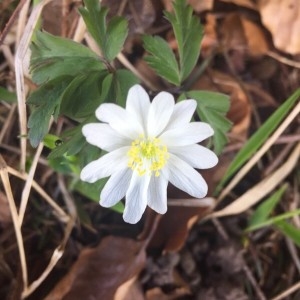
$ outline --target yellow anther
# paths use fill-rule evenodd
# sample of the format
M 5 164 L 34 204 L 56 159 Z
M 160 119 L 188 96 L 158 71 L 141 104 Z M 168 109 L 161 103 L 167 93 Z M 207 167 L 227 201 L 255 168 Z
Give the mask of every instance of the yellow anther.
M 136 171 L 141 177 L 147 173 L 152 175 L 152 171 L 156 177 L 160 176 L 160 171 L 165 165 L 167 161 L 169 155 L 166 146 L 161 144 L 159 139 L 157 138 L 152 139 L 146 138 L 141 134 L 140 138 L 132 142 L 131 147 L 127 154 L 129 158 L 128 163 L 128 167 Z

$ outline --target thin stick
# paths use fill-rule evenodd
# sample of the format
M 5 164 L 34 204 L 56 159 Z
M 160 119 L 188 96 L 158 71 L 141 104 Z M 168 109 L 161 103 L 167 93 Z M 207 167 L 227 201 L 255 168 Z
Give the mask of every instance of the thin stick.
M 265 143 L 260 150 L 258 150 L 256 154 L 247 162 L 245 166 L 241 168 L 241 169 L 231 181 L 225 188 L 220 195 L 217 200 L 217 204 L 218 203 L 225 198 L 224 197 L 228 195 L 228 194 L 240 181 L 249 171 L 265 153 L 275 142 L 282 133 L 297 116 L 299 115 L 300 111 L 300 101 L 295 107 L 273 134 Z
M 18 104 L 19 119 L 20 125 L 20 133 L 21 137 L 20 141 L 21 151 L 20 167 L 21 171 L 25 171 L 26 153 L 26 149 L 27 145 L 25 136 L 27 135 L 27 127 L 26 104 L 26 97 L 24 77 L 23 61 L 26 55 L 27 50 L 32 37 L 33 31 L 38 21 L 40 15 L 43 8 L 50 0 L 44 0 L 37 5 L 33 10 L 28 21 L 16 52 L 15 61 L 16 90 L 17 94 Z
M 279 300 L 284 299 L 291 294 L 300 289 L 300 282 L 297 283 L 291 287 L 275 297 L 270 300 Z
M 0 45 L 4 42 L 5 38 L 13 24 L 17 18 L 20 12 L 20 11 L 27 0 L 21 0 L 16 8 L 12 14 L 9 20 L 6 24 L 5 27 L 1 33 L 0 38 Z
M 245 264 L 243 267 L 243 271 L 244 271 L 248 279 L 252 285 L 258 297 L 258 299 L 262 300 L 266 300 L 267 299 L 261 290 L 252 273 L 248 266 Z
M 27 268 L 26 259 L 23 240 L 21 231 L 21 227 L 19 223 L 19 220 L 17 210 L 14 199 L 9 179 L 7 168 L 7 166 L 2 156 L 0 154 L 0 173 L 3 184 L 9 204 L 16 236 L 18 247 L 19 254 L 21 263 L 22 273 L 23 284 L 24 288 L 26 288 L 28 284 L 28 275 Z
M 16 108 L 16 104 L 13 104 L 11 107 L 11 108 L 7 117 L 0 133 L 0 144 L 1 144 L 3 139 L 5 135 L 8 131 L 9 130 L 7 130 L 10 124 L 12 118 L 15 112 Z
M 22 192 L 21 202 L 19 212 L 19 217 L 20 227 L 22 223 L 24 216 L 28 201 L 30 192 L 32 185 L 33 179 L 36 169 L 44 144 L 43 146 L 43 143 L 40 143 L 38 147 L 33 160 L 31 166 L 28 176 L 26 179 L 26 182 Z
M 67 222 L 69 220 L 69 216 L 65 213 L 63 209 L 60 208 L 56 203 L 40 186 L 37 182 L 33 180 L 32 182 L 32 186 L 34 190 L 42 196 L 45 200 L 56 212 L 59 216 L 61 221 L 63 222 Z M 21 173 L 14 169 L 8 166 L 7 167 L 8 173 L 13 175 L 21 179 L 26 180 L 27 180 L 28 176 L 28 174 L 26 173 Z

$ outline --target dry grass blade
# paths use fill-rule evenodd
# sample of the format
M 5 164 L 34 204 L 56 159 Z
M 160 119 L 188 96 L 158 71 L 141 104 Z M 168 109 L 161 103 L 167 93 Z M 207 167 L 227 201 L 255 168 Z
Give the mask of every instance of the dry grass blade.
M 18 102 L 18 107 L 20 127 L 21 143 L 21 157 L 20 166 L 22 171 L 26 170 L 25 169 L 26 155 L 26 147 L 27 145 L 25 136 L 27 135 L 27 127 L 26 104 L 26 94 L 24 78 L 24 69 L 23 65 L 24 61 L 33 32 L 43 8 L 50 0 L 44 0 L 35 7 L 32 12 L 28 21 L 16 52 L 15 61 L 16 90 L 17 94 Z
M 296 291 L 300 289 L 300 282 L 297 283 L 282 293 L 275 297 L 270 300 L 279 300 L 286 299 L 286 297 L 287 297 Z
M 22 271 L 22 275 L 23 283 L 24 287 L 27 287 L 28 283 L 28 277 L 26 259 L 23 240 L 21 230 L 21 226 L 20 226 L 18 214 L 14 199 L 10 182 L 7 169 L 7 166 L 2 156 L 0 154 L 0 173 L 2 181 L 6 194 L 8 200 L 14 226 L 17 242 L 20 258 Z
M 7 166 L 1 155 L 0 157 L 0 173 L 3 184 L 9 204 L 14 226 L 16 235 L 20 258 L 21 262 L 23 282 L 23 286 L 22 299 L 23 299 L 29 296 L 45 279 L 47 277 L 63 254 L 65 246 L 74 225 L 74 219 L 66 214 L 39 186 L 36 182 L 32 181 L 31 184 L 36 190 L 56 211 L 59 215 L 61 220 L 67 223 L 65 228 L 63 241 L 61 243 L 54 251 L 48 265 L 38 279 L 28 285 L 28 274 L 27 269 L 26 258 L 23 241 L 21 230 L 22 222 L 23 218 L 21 218 L 18 214 L 13 195 L 8 175 L 9 173 L 18 177 L 25 180 L 30 176 L 22 174 Z
M 225 188 L 220 195 L 217 200 L 217 202 L 219 202 L 224 199 L 224 197 L 228 195 L 230 192 L 241 180 L 249 171 L 259 160 L 266 152 L 276 141 L 283 132 L 295 118 L 299 115 L 300 111 L 300 101 L 295 107 L 273 134 L 265 143 L 262 147 L 241 169 L 231 181 Z
M 297 163 L 300 155 L 300 144 L 299 142 L 287 160 L 283 165 L 270 175 L 248 191 L 232 203 L 223 209 L 219 211 L 213 213 L 208 217 L 220 217 L 238 214 L 245 211 L 254 205 L 275 188 L 278 184 L 284 180 L 287 175 L 291 172 Z

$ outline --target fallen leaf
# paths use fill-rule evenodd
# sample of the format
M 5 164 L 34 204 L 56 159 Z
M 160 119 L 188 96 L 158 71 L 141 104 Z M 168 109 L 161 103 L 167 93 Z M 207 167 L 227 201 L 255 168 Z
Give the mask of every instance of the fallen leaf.
M 196 0 L 187 0 L 187 3 L 192 6 L 193 10 L 198 13 L 201 12 L 208 10 L 210 10 L 213 8 L 214 0 L 200 0 L 202 1 Z M 173 7 L 173 0 L 162 0 L 163 5 L 166 11 L 172 11 Z
M 294 55 L 300 53 L 300 2 L 293 0 L 258 0 L 258 6 L 260 14 L 261 14 L 262 22 L 271 33 L 275 47 L 283 51 Z
M 206 16 L 206 20 L 204 28 L 204 33 L 203 38 L 201 44 L 201 53 L 204 58 L 210 56 L 215 49 L 219 46 L 219 43 L 216 30 L 217 26 L 217 20 L 215 14 L 209 14 L 209 12 Z
M 145 299 L 140 282 L 137 279 L 137 277 L 134 277 L 129 280 L 121 285 L 117 290 L 114 297 L 114 300 L 143 300 Z
M 197 82 L 193 85 L 193 89 L 205 90 L 221 92 L 230 96 L 230 109 L 227 116 L 232 122 L 233 126 L 231 130 L 231 134 L 239 137 L 240 140 L 243 140 L 247 138 L 251 117 L 251 110 L 249 102 L 247 96 L 243 90 L 237 82 L 230 76 L 224 73 L 214 70 L 210 70 L 209 75 L 205 74 L 201 76 Z
M 243 16 L 241 16 L 241 20 L 248 47 L 249 54 L 252 56 L 260 56 L 265 54 L 269 51 L 269 47 L 264 34 L 262 30 L 257 24 Z
M 221 0 L 221 1 L 235 4 L 241 6 L 246 7 L 252 9 L 256 10 L 255 9 L 257 8 L 255 2 L 254 4 L 252 0 Z
M 167 300 L 186 299 L 182 297 L 187 297 L 188 299 L 190 295 L 188 294 L 191 294 L 187 292 L 186 288 L 180 288 L 175 290 L 174 293 L 168 295 L 164 293 L 161 289 L 161 288 L 156 287 L 152 289 L 151 289 L 146 292 L 146 299 L 149 300 Z
M 138 274 L 144 266 L 145 262 L 145 252 L 143 247 L 144 243 L 135 241 L 127 238 L 108 236 L 101 241 L 99 245 L 95 248 L 84 249 L 80 254 L 77 260 L 67 274 L 48 295 L 44 300 L 76 300 L 109 299 L 113 299 L 115 292 L 122 284 Z
M 148 28 L 152 25 L 156 18 L 156 5 L 150 0 L 145 0 L 139 1 L 141 0 L 122 1 L 102 0 L 100 4 L 109 8 L 109 16 L 121 15 L 129 20 L 129 33 L 142 33 Z
M 169 205 L 167 213 L 161 217 L 160 223 L 159 223 L 156 231 L 150 243 L 149 248 L 152 248 L 164 250 L 165 252 L 178 251 L 183 246 L 188 235 L 189 230 L 196 221 L 200 219 L 210 211 L 213 206 L 214 202 L 211 198 L 205 198 L 203 199 L 173 199 L 173 201 L 178 202 L 178 206 Z M 198 206 L 193 202 L 191 206 L 183 206 L 182 202 L 188 203 L 189 200 L 193 201 L 197 201 Z

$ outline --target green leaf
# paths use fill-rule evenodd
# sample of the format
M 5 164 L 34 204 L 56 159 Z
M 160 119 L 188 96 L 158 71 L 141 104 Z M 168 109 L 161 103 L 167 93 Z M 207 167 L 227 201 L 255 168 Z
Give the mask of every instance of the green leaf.
M 60 108 L 60 114 L 63 114 L 74 120 L 81 120 L 82 118 L 86 118 L 94 114 L 97 107 L 103 102 L 101 98 L 101 86 L 103 79 L 107 74 L 107 70 L 99 72 L 93 72 L 86 74 L 79 75 L 73 79 L 66 89 L 62 97 L 62 102 Z
M 278 222 L 291 218 L 300 214 L 300 209 L 296 209 L 296 210 L 289 211 L 285 213 L 279 215 L 268 219 L 254 226 L 253 226 L 249 229 L 247 229 L 247 231 L 252 230 L 250 231 L 256 230 L 260 228 L 272 225 L 276 225 L 277 223 Z
M 53 159 L 66 155 L 70 156 L 78 154 L 85 144 L 85 139 L 81 131 L 84 124 L 85 124 L 90 121 L 87 121 L 69 130 L 65 131 L 61 138 L 60 138 L 62 142 L 49 154 L 48 159 Z
M 80 8 L 79 10 L 83 18 L 90 33 L 100 48 L 102 52 L 103 57 L 109 62 L 113 60 L 121 50 L 123 46 L 128 33 L 128 25 L 127 20 L 122 17 L 116 16 L 112 18 L 108 23 L 106 20 L 108 9 L 101 6 L 98 0 L 84 0 L 85 8 Z
M 125 69 L 120 69 L 115 72 L 114 77 L 114 85 L 116 96 L 115 95 L 116 103 L 124 108 L 125 106 L 128 92 L 130 88 L 134 85 L 139 83 L 139 79 L 131 72 Z
M 178 65 L 174 54 L 167 42 L 160 37 L 156 36 L 155 37 L 144 35 L 143 40 L 145 50 L 151 54 L 145 57 L 145 61 L 149 64 L 150 67 L 154 69 L 157 73 L 159 75 L 174 85 L 179 86 L 180 84 L 180 77 Z
M 96 201 L 94 202 L 99 202 L 100 198 L 100 194 L 103 188 L 108 180 L 108 178 L 104 178 L 92 184 L 80 181 L 77 182 L 74 187 L 77 192 L 91 200 Z M 115 206 L 111 207 L 111 209 L 119 213 L 123 213 L 124 209 L 124 205 L 120 200 Z
M 75 184 L 74 189 L 82 195 L 96 202 L 99 202 L 100 198 L 100 193 L 107 182 L 108 180 L 108 178 L 103 178 L 92 184 L 84 182 L 80 180 Z
M 103 93 L 102 98 L 106 99 L 107 102 L 115 102 L 119 105 L 125 107 L 128 90 L 135 84 L 139 83 L 139 79 L 135 75 L 129 71 L 124 69 L 119 69 L 114 73 L 107 75 L 103 81 L 102 88 Z
M 284 235 L 288 237 L 299 247 L 300 247 L 300 230 L 291 224 L 285 221 L 278 221 L 275 225 Z
M 267 220 L 271 213 L 272 212 L 286 190 L 288 185 L 284 185 L 274 193 L 267 199 L 261 204 L 258 206 L 251 218 L 249 222 L 249 227 L 245 230 L 248 232 L 252 231 L 258 228 L 261 228 L 263 223 Z
M 42 141 L 47 132 L 51 116 L 56 114 L 57 115 L 61 97 L 62 94 L 70 82 L 72 77 L 66 76 L 61 76 L 63 77 L 58 77 L 44 84 L 38 89 L 31 94 L 26 103 L 32 106 L 32 111 L 28 121 L 28 126 L 30 129 L 28 134 L 31 145 L 35 147 Z
M 62 142 L 59 136 L 58 136 L 51 134 L 46 134 L 43 140 L 43 142 L 45 146 L 46 147 L 52 150 L 54 149 L 62 143 Z
M 189 91 L 187 93 L 188 97 L 197 100 L 197 113 L 202 121 L 210 124 L 214 130 L 213 140 L 214 146 L 214 150 L 217 155 L 220 154 L 224 146 L 227 142 L 226 132 L 231 128 L 231 123 L 225 116 L 230 106 L 229 97 L 226 95 L 218 93 L 206 91 Z
M 31 51 L 32 51 L 30 63 L 30 69 L 32 73 L 32 79 L 37 85 L 53 79 L 59 76 L 66 75 L 75 76 L 79 74 L 85 74 L 94 71 L 100 71 L 104 69 L 104 65 L 96 54 L 86 47 L 80 44 L 68 39 L 57 37 L 45 32 L 41 32 L 37 31 L 35 40 L 31 45 Z
M 203 35 L 203 29 L 201 25 L 198 17 L 192 15 L 193 13 L 192 7 L 186 4 L 186 0 L 175 0 L 173 3 L 174 10 L 174 14 L 169 12 L 165 12 L 166 18 L 169 20 L 173 27 L 174 33 L 178 44 L 180 64 L 180 80 L 181 82 L 187 78 L 196 64 L 200 53 L 200 46 Z
M 217 188 L 216 191 L 219 192 L 224 184 L 255 152 L 260 148 L 289 112 L 300 96 L 300 87 L 271 115 L 268 119 L 251 137 L 243 147 L 238 153 L 233 161 L 228 168 Z
M 0 101 L 4 101 L 10 103 L 16 103 L 17 101 L 17 97 L 15 92 L 11 92 L 4 88 L 0 86 Z

